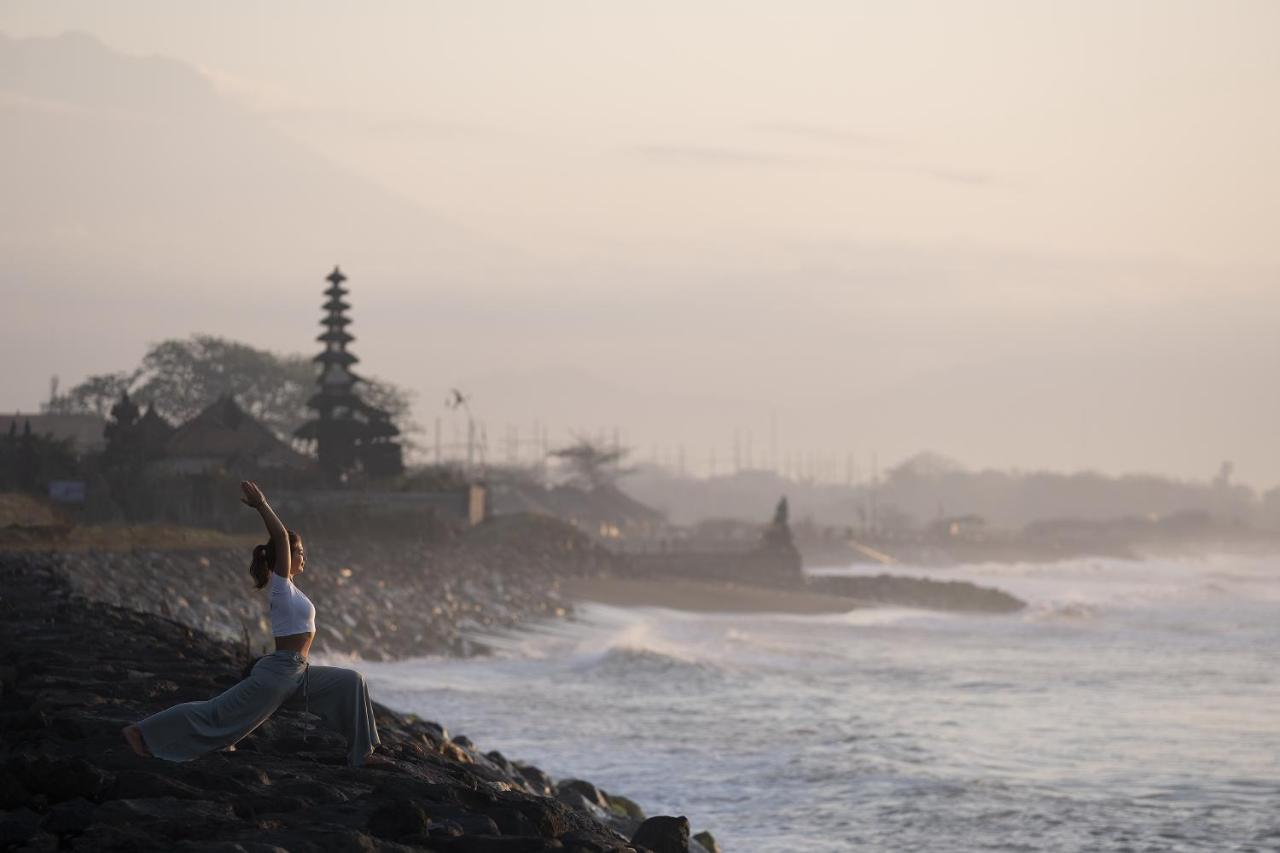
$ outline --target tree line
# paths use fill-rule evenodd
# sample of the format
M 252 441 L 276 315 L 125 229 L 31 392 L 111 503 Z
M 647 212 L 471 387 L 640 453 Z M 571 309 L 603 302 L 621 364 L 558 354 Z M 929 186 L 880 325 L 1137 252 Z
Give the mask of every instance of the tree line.
M 47 414 L 92 413 L 106 418 L 125 392 L 138 405 L 151 408 L 175 426 L 192 418 L 224 394 L 231 394 L 242 408 L 286 442 L 292 441 L 293 431 L 310 417 L 305 404 L 316 389 L 317 369 L 312 357 L 300 354 L 279 354 L 215 336 L 195 335 L 190 338 L 166 340 L 150 346 L 138 366 L 131 370 L 94 374 L 64 392 L 55 394 L 41 408 Z M 411 419 L 412 394 L 404 388 L 382 379 L 362 377 L 361 396 L 365 401 L 388 412 L 403 434 L 417 430 Z

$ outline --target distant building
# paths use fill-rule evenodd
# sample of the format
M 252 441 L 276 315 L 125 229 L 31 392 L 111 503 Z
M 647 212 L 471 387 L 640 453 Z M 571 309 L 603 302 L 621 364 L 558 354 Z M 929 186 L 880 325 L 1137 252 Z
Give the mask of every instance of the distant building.
M 345 314 L 351 306 L 342 298 L 350 292 L 341 285 L 347 279 L 336 266 L 327 279 L 331 286 L 323 292 L 328 299 L 322 306 L 326 314 L 321 323 L 326 330 L 316 338 L 325 347 L 315 360 L 320 366 L 317 382 L 320 389 L 306 403 L 318 416 L 297 428 L 295 435 L 302 440 L 314 443 L 320 466 L 333 482 L 343 482 L 352 474 L 360 472 L 375 478 L 398 475 L 403 471 L 402 448 L 394 439 L 399 433 L 388 413 L 364 401 L 356 391 L 357 383 L 364 381 L 350 369 L 359 359 L 346 348 L 355 339 L 346 329 L 351 321 Z
M 243 410 L 230 395 L 224 395 L 195 417 L 176 428 L 168 427 L 169 433 L 163 443 L 162 455 L 152 466 L 155 471 L 171 474 L 198 474 L 223 471 L 245 477 L 257 476 L 268 472 L 302 474 L 315 470 L 316 464 L 312 459 L 295 451 L 279 439 L 266 427 Z M 162 435 L 160 424 L 147 425 L 149 413 L 139 421 L 137 429 L 145 428 L 154 435 Z
M 29 421 L 32 434 L 62 440 L 70 440 L 75 453 L 80 454 L 101 451 L 105 445 L 103 430 L 107 422 L 102 416 L 94 414 L 14 414 L 0 414 L 0 435 L 8 434 L 12 430 L 20 434 Z
M 321 482 L 320 472 L 314 460 L 293 450 L 244 410 L 228 395 L 224 395 L 197 415 L 175 429 L 152 409 L 132 421 L 127 431 L 115 430 L 111 439 L 138 449 L 138 459 L 143 459 L 141 480 L 126 480 L 129 494 L 117 495 L 135 515 L 200 526 L 239 526 L 244 520 L 239 506 L 228 498 L 242 479 L 264 479 L 276 486 L 300 488 Z

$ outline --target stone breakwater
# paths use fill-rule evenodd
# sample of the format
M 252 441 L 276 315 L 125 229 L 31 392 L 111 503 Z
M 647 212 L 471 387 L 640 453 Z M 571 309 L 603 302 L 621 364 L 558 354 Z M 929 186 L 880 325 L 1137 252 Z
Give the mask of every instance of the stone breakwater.
M 353 654 L 365 659 L 382 660 L 429 654 L 471 655 L 485 650 L 467 636 L 478 631 L 510 629 L 534 619 L 567 617 L 572 607 L 560 594 L 561 578 L 596 575 L 612 566 L 610 555 L 574 538 L 551 539 L 525 536 L 519 547 L 487 541 L 438 544 L 391 540 L 367 542 L 327 541 L 319 537 L 306 537 L 307 568 L 296 581 L 317 606 L 317 632 L 314 654 Z M 256 590 L 248 573 L 249 549 L 60 552 L 49 555 L 74 592 L 88 599 L 168 617 L 221 638 L 246 642 L 258 654 L 271 646 L 266 590 Z
M 556 781 L 537 768 L 479 749 L 466 737 L 450 737 L 442 726 L 374 707 L 390 767 L 347 769 L 342 739 L 316 729 L 306 713 L 281 710 L 230 752 L 215 753 L 182 765 L 134 755 L 121 738 L 120 727 L 174 703 L 208 698 L 238 681 L 242 649 L 169 619 L 100 603 L 89 604 L 71 592 L 62 571 L 40 556 L 0 553 L 0 848 L 33 851 L 187 851 L 191 853 L 238 853 L 429 850 L 462 853 L 621 853 L 625 851 L 717 851 L 715 840 L 702 833 L 693 840 L 684 817 L 646 817 L 636 804 L 581 780 Z
M 1025 602 L 1001 590 L 964 581 L 939 581 L 931 579 L 881 574 L 874 576 L 820 576 L 807 578 L 806 585 L 813 592 L 846 597 L 872 604 L 967 612 L 1007 613 L 1025 609 Z

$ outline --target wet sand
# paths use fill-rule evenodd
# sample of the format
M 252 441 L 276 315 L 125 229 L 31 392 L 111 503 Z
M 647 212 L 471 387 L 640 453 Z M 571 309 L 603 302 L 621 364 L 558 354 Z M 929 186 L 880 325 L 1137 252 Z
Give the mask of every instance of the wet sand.
M 619 607 L 656 607 L 695 612 L 766 612 L 800 614 L 841 613 L 870 605 L 861 600 L 839 596 L 798 591 L 778 590 L 720 582 L 708 582 L 661 578 L 627 579 L 611 577 L 565 579 L 561 588 L 567 597 L 576 602 L 593 602 Z

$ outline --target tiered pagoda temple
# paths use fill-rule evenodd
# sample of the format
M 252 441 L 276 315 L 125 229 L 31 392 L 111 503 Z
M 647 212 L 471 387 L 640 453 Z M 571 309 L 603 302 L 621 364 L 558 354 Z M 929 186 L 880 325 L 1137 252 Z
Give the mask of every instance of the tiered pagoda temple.
M 402 448 L 394 439 L 399 433 L 387 412 L 363 401 L 356 391 L 357 383 L 364 381 L 350 369 L 359 359 L 346 349 L 355 338 L 346 330 L 352 321 L 345 314 L 352 306 L 343 299 L 350 291 L 342 285 L 347 279 L 336 266 L 326 279 L 331 285 L 323 292 L 327 299 L 322 308 L 326 312 L 321 324 L 326 330 L 316 338 L 325 347 L 314 360 L 320 365 L 318 380 L 319 389 L 306 404 L 318 415 L 297 429 L 295 435 L 299 438 L 315 444 L 319 465 L 336 482 L 345 482 L 352 473 L 361 472 L 371 477 L 392 476 L 403 471 Z

